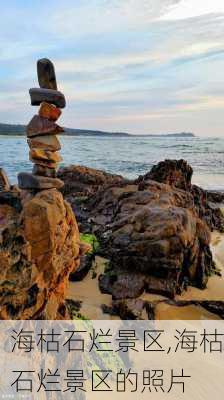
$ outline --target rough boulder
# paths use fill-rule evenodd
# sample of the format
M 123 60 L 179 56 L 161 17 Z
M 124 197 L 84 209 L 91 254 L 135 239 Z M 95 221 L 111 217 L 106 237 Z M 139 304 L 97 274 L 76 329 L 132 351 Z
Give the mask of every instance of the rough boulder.
M 75 217 L 70 206 L 56 189 L 52 189 L 31 194 L 27 192 L 0 192 L 0 270 L 1 274 L 0 287 L 0 319 L 55 319 L 68 318 L 67 310 L 64 303 L 66 286 L 70 272 L 79 267 L 79 261 L 83 248 L 80 242 L 79 233 Z
M 84 227 L 97 235 L 101 242 L 101 251 L 110 261 L 107 272 L 100 277 L 99 285 L 103 292 L 111 293 L 114 299 L 136 298 L 144 291 L 166 295 L 172 298 L 190 285 L 205 289 L 209 277 L 214 268 L 210 246 L 210 230 L 222 222 L 221 214 L 216 219 L 214 210 L 209 205 L 207 192 L 191 184 L 192 168 L 183 160 L 165 160 L 152 168 L 150 172 L 136 180 L 128 181 L 121 177 L 113 176 L 113 179 L 100 171 L 81 167 L 72 167 L 61 169 L 58 177 L 65 182 L 66 195 L 69 200 L 85 193 L 85 201 L 80 199 L 79 208 L 84 222 L 90 222 Z M 105 178 L 101 185 L 98 179 L 99 175 Z

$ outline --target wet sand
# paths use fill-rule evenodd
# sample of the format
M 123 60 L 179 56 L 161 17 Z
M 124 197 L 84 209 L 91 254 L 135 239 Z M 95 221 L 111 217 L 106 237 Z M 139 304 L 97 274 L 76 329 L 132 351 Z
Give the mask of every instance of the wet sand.
M 98 286 L 98 278 L 100 274 L 104 272 L 105 264 L 106 260 L 101 257 L 96 256 L 93 266 L 85 278 L 80 282 L 70 282 L 68 291 L 67 298 L 82 302 L 80 313 L 89 319 L 100 320 L 117 319 L 117 317 L 112 316 L 103 313 L 101 306 L 103 304 L 110 306 L 112 302 L 111 296 L 101 293 Z M 211 277 L 205 290 L 201 290 L 190 286 L 182 295 L 176 296 L 175 300 L 180 301 L 190 301 L 194 300 L 198 301 L 209 300 L 217 301 L 224 300 L 224 234 L 217 232 L 212 232 L 212 239 L 211 248 L 215 262 L 222 275 L 221 277 L 216 275 Z M 174 319 L 181 320 L 220 319 L 218 316 L 206 310 L 202 306 L 192 305 L 177 306 L 166 303 L 167 298 L 159 295 L 145 293 L 140 297 L 146 301 L 157 303 L 155 310 L 155 318 L 161 320 Z M 93 280 L 93 271 L 96 276 Z
M 155 313 L 155 319 L 158 320 L 218 320 L 222 319 L 218 316 L 208 311 L 202 307 L 200 306 L 192 305 L 180 306 L 170 305 L 164 302 L 162 302 L 157 305 L 156 304 Z
M 105 259 L 101 257 L 96 256 L 93 266 L 90 270 L 87 275 L 82 281 L 78 282 L 70 282 L 67 297 L 69 299 L 77 300 L 82 302 L 80 313 L 89 319 L 96 320 L 101 320 L 116 319 L 118 318 L 103 313 L 101 306 L 103 304 L 110 306 L 111 304 L 111 296 L 106 294 L 102 294 L 99 289 L 98 284 L 98 276 L 104 272 L 105 264 Z M 93 273 L 96 274 L 93 280 Z

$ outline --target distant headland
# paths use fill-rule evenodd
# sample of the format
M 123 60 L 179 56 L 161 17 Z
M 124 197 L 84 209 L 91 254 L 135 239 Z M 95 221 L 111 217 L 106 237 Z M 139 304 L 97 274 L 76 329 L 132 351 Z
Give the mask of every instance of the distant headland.
M 195 137 L 194 133 L 186 132 L 174 133 L 162 134 L 164 133 L 158 134 L 148 134 L 144 135 L 140 134 L 132 134 L 124 132 L 111 132 L 95 130 L 77 129 L 68 128 L 64 128 L 65 132 L 64 131 L 63 135 L 72 136 L 90 136 L 119 137 L 131 137 L 135 136 L 140 137 L 158 137 L 162 136 L 167 137 Z M 21 135 L 22 136 L 26 134 L 26 126 L 18 124 L 10 124 L 0 123 L 0 135 L 9 136 Z

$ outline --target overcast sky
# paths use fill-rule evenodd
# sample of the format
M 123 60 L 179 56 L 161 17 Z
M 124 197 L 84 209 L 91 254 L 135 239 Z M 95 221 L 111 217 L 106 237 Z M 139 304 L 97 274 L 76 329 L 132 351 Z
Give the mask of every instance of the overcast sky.
M 189 131 L 202 136 L 223 136 L 224 121 L 224 0 L 53 0 L 44 1 L 38 0 L 9 0 L 1 3 L 0 45 L 0 122 L 11 123 L 27 123 L 33 114 L 35 109 L 30 104 L 28 89 L 37 86 L 36 59 L 44 57 L 50 58 L 55 64 L 59 89 L 64 92 L 68 104 L 61 119 L 62 124 L 69 127 L 115 131 L 126 131 L 137 134 Z

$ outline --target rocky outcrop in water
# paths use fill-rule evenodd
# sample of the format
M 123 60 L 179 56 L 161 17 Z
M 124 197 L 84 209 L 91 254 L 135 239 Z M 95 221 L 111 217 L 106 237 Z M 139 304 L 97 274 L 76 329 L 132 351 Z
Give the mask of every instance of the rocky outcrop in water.
M 148 180 L 154 180 L 158 182 L 165 183 L 172 187 L 187 191 L 192 194 L 195 208 L 199 217 L 204 220 L 211 230 L 216 229 L 224 233 L 224 218 L 220 208 L 220 203 L 224 202 L 224 198 L 222 193 L 212 192 L 207 191 L 195 185 L 191 185 L 191 179 L 193 174 L 193 170 L 189 164 L 184 160 L 166 160 L 161 162 L 160 162 L 151 169 L 148 173 L 143 176 L 140 176 L 136 181 L 142 189 L 143 189 Z
M 144 175 L 139 177 L 136 181 L 136 183 L 144 185 L 144 182 L 147 182 L 147 180 L 154 180 L 158 182 L 167 184 L 173 187 L 187 191 L 191 190 L 191 179 L 193 174 L 193 170 L 189 164 L 184 160 L 168 160 L 162 161 L 152 167 L 150 171 Z

